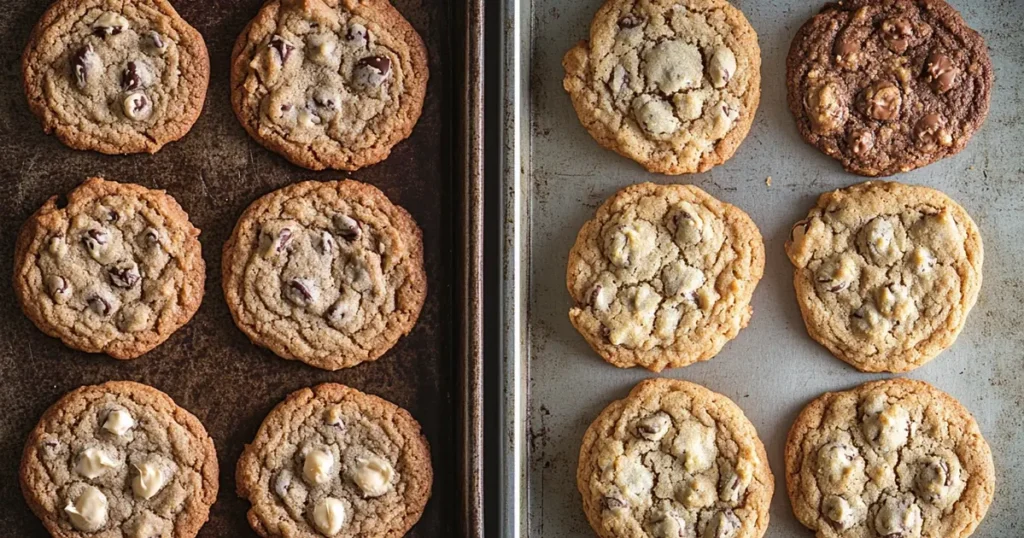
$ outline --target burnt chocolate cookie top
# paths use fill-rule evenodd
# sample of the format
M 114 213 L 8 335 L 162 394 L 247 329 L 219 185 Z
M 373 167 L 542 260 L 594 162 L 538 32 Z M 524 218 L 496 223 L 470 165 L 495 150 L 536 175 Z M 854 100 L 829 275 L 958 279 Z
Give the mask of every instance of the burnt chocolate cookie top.
M 987 116 L 993 79 L 991 63 L 982 37 L 966 25 L 958 12 L 942 0 L 856 0 L 828 5 L 801 28 L 794 39 L 787 62 L 788 100 L 803 138 L 843 164 L 848 171 L 867 176 L 885 176 L 921 167 L 961 151 Z

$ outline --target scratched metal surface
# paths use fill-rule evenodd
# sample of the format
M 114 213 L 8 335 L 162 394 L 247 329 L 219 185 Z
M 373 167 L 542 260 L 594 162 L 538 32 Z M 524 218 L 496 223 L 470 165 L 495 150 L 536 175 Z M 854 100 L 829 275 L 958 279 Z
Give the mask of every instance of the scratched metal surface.
M 458 28 L 454 18 L 456 2 L 399 0 L 394 3 L 427 41 L 431 73 L 425 109 L 411 139 L 399 144 L 388 161 L 350 175 L 380 187 L 392 200 L 410 210 L 424 232 L 429 295 L 417 328 L 379 361 L 332 374 L 277 358 L 270 352 L 253 346 L 233 324 L 221 291 L 220 250 L 244 208 L 261 195 L 299 180 L 338 178 L 340 173 L 313 173 L 294 166 L 250 140 L 234 116 L 229 101 L 229 58 L 235 38 L 261 5 L 261 0 L 176 0 L 177 11 L 204 35 L 211 55 L 211 82 L 203 114 L 188 136 L 153 156 L 110 157 L 70 150 L 46 135 L 28 110 L 21 87 L 20 54 L 31 29 L 48 3 L 0 0 L 0 234 L 0 380 L 0 535 L 27 538 L 47 536 L 22 499 L 16 474 L 25 437 L 48 406 L 73 387 L 115 379 L 133 379 L 158 387 L 200 418 L 214 439 L 221 467 L 219 497 L 199 537 L 255 536 L 244 518 L 249 505 L 234 494 L 235 464 L 245 443 L 251 441 L 264 416 L 291 391 L 326 381 L 340 382 L 386 398 L 410 410 L 421 423 L 432 447 L 436 481 L 425 515 L 409 536 L 460 536 L 463 522 L 457 427 L 459 396 L 456 284 L 460 182 L 456 169 L 455 65 Z M 18 308 L 10 284 L 15 237 L 23 221 L 51 195 L 68 192 L 91 174 L 164 189 L 177 198 L 203 233 L 200 238 L 207 266 L 207 294 L 195 318 L 154 352 L 128 363 L 73 351 L 38 331 Z M 471 511 L 479 499 L 468 499 L 465 505 Z
M 782 456 L 786 433 L 802 406 L 822 392 L 848 388 L 880 376 L 860 375 L 808 338 L 794 298 L 791 266 L 782 249 L 792 224 L 804 215 L 821 192 L 862 181 L 801 141 L 785 101 L 784 59 L 796 29 L 820 8 L 821 2 L 736 0 L 758 32 L 763 56 L 763 97 L 752 131 L 733 159 L 705 174 L 673 178 L 650 174 L 631 162 L 599 147 L 582 128 L 562 87 L 561 56 L 578 40 L 586 37 L 590 20 L 602 1 L 535 0 L 519 41 L 523 57 L 520 67 L 530 76 L 530 101 L 521 104 L 525 119 L 520 140 L 525 178 L 509 189 L 518 189 L 524 201 L 519 212 L 524 279 L 529 285 L 527 331 L 528 351 L 517 358 L 529 367 L 529 400 L 522 403 L 530 417 L 524 485 L 530 501 L 520 536 L 563 538 L 594 535 L 584 518 L 575 482 L 579 445 L 586 427 L 608 402 L 623 397 L 636 382 L 652 375 L 640 370 L 619 370 L 605 364 L 573 329 L 566 316 L 571 303 L 563 281 L 567 254 L 581 225 L 608 196 L 627 184 L 644 181 L 693 183 L 748 212 L 760 227 L 766 243 L 768 266 L 753 299 L 754 313 L 750 326 L 710 362 L 665 372 L 667 376 L 695 381 L 729 396 L 743 408 L 764 440 L 777 481 L 768 538 L 811 536 L 793 517 L 784 484 Z M 1024 536 L 1024 413 L 1024 377 L 1020 376 L 1024 338 L 1024 280 L 1019 269 L 1024 263 L 1024 130 L 1021 126 L 1024 112 L 1024 34 L 1019 29 L 1024 0 L 952 1 L 969 23 L 988 40 L 997 79 L 989 119 L 961 154 L 895 179 L 940 188 L 964 205 L 981 227 L 986 253 L 983 290 L 962 334 L 951 349 L 908 376 L 926 380 L 957 397 L 974 414 L 993 450 L 997 472 L 996 498 L 976 537 Z

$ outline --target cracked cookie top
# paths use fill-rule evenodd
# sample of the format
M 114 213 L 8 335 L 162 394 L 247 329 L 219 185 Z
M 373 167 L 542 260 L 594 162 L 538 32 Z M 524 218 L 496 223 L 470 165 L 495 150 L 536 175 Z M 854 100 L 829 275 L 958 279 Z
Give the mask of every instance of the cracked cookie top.
M 293 393 L 267 416 L 253 443 L 247 446 L 238 463 L 237 474 L 238 494 L 253 503 L 248 515 L 251 525 L 261 536 L 298 538 L 339 537 L 383 538 L 403 535 L 419 520 L 429 497 L 433 478 L 428 442 L 421 434 L 419 424 L 404 410 L 387 401 L 338 384 L 326 384 Z
M 597 12 L 590 29 L 590 40 L 581 42 L 565 54 L 563 62 L 566 73 L 563 83 L 583 124 L 599 144 L 634 160 L 652 172 L 675 174 L 702 172 L 730 158 L 749 131 L 760 99 L 760 53 L 755 32 L 741 12 L 724 0 L 609 0 Z
M 716 199 L 695 186 L 642 184 L 626 187 L 606 201 L 580 231 L 568 259 L 567 286 L 575 304 L 568 314 L 574 326 L 603 358 L 618 367 L 642 366 L 655 372 L 667 367 L 680 367 L 711 358 L 748 323 L 752 312 L 750 300 L 764 269 L 764 247 L 760 233 L 746 212 Z
M 995 478 L 991 452 L 972 416 L 958 401 L 924 382 L 905 379 L 892 379 L 865 384 L 848 391 L 826 394 L 811 402 L 802 412 L 790 432 L 786 447 L 786 477 L 790 497 L 796 517 L 821 538 L 962 538 L 971 535 L 984 516 L 993 498 Z
M 994 73 L 983 38 L 967 26 L 958 12 L 943 0 L 850 0 L 828 5 L 800 29 L 792 43 L 787 63 L 788 102 L 804 140 L 841 162 L 848 171 L 867 176 L 886 176 L 915 169 L 961 151 L 988 113 Z
M 237 116 L 251 136 L 268 148 L 305 168 L 354 170 L 385 160 L 394 145 L 409 136 L 421 113 L 428 76 L 426 49 L 419 35 L 387 0 L 272 0 L 267 2 L 238 38 L 232 57 L 232 102 Z
M 35 27 L 22 59 L 24 85 L 31 110 L 42 119 L 44 129 L 75 149 L 92 150 L 109 154 L 154 153 L 187 133 L 202 111 L 209 79 L 209 56 L 202 36 L 182 19 L 168 2 L 161 0 L 122 1 L 116 0 L 59 0 L 49 8 Z
M 205 267 L 196 230 L 179 204 L 166 192 L 92 177 L 70 193 L 63 207 L 54 195 L 23 225 L 16 247 L 14 287 L 23 310 L 44 333 L 61 339 L 69 347 L 92 353 L 105 353 L 117 359 L 133 359 L 155 348 L 191 319 L 203 299 L 205 280 Z
M 977 226 L 963 208 L 941 192 L 929 188 L 889 182 L 868 182 L 822 195 L 806 219 L 796 223 L 785 249 L 795 267 L 794 287 L 809 334 L 839 358 L 865 372 L 904 372 L 917 368 L 953 344 L 977 298 L 982 280 L 983 247 Z
M 198 419 L 177 405 L 165 394 L 149 386 L 131 382 L 110 382 L 102 385 L 82 387 L 66 395 L 46 412 L 27 440 L 21 466 L 21 486 L 27 502 L 53 536 L 65 538 L 96 536 L 110 538 L 195 537 L 206 520 L 218 493 L 218 464 L 213 442 Z
M 774 489 L 774 481 L 764 448 L 754 428 L 738 406 L 726 397 L 689 382 L 661 378 L 646 380 L 638 384 L 625 399 L 613 402 L 595 419 L 584 436 L 577 474 L 577 482 L 589 523 L 601 538 L 759 538 L 768 527 L 768 509 Z
M 347 180 L 326 182 L 309 181 L 292 185 L 264 196 L 252 204 L 241 217 L 223 251 L 223 283 L 225 296 L 237 325 L 254 341 L 286 359 L 300 360 L 318 368 L 334 370 L 377 359 L 413 328 L 425 300 L 426 289 L 421 232 L 406 210 L 392 204 L 380 190 L 363 183 Z

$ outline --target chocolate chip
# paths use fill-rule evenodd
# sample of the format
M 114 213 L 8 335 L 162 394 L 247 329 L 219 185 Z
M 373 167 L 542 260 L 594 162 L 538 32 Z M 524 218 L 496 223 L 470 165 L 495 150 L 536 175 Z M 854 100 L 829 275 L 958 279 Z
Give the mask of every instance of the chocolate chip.
M 734 472 L 730 472 L 723 481 L 720 491 L 720 498 L 727 502 L 736 502 L 739 498 L 741 487 L 739 476 Z
M 83 235 L 82 240 L 84 245 L 89 251 L 93 251 L 97 250 L 99 246 L 106 245 L 109 241 L 109 233 L 99 229 L 90 229 Z
M 151 245 L 155 245 L 159 244 L 160 235 L 158 231 L 154 228 L 150 227 L 145 232 L 144 236 L 147 242 Z
M 953 64 L 950 58 L 944 54 L 938 53 L 932 53 L 927 57 L 925 65 L 925 79 L 936 93 L 943 93 L 952 88 L 954 84 L 959 71 Z
M 321 235 L 320 244 L 320 249 L 322 254 L 326 256 L 330 256 L 334 250 L 334 241 L 333 237 L 330 233 L 326 231 L 322 231 Z
M 114 223 L 118 222 L 120 216 L 116 211 L 112 210 L 108 212 L 108 222 Z
M 141 277 L 137 265 L 131 261 L 108 269 L 111 282 L 114 286 L 127 289 L 134 287 Z
M 90 310 L 99 315 L 106 316 L 110 314 L 111 310 L 111 304 L 107 299 L 99 295 L 92 295 L 86 300 Z
M 337 233 L 344 239 L 350 242 L 358 240 L 361 235 L 361 225 L 358 221 L 346 215 L 340 214 L 334 217 L 334 223 Z
M 888 48 L 894 52 L 901 54 L 907 50 L 911 40 L 914 36 L 914 26 L 909 22 L 902 19 L 888 19 L 882 23 L 881 27 L 883 38 Z
M 389 73 L 391 69 L 391 60 L 385 56 L 372 56 L 361 59 L 357 63 L 357 67 L 368 67 L 373 69 L 380 73 L 381 77 L 386 77 Z
M 368 44 L 369 36 L 369 32 L 366 27 L 357 23 L 349 26 L 345 36 L 347 41 L 351 44 L 357 46 L 364 47 Z
M 856 55 L 861 51 L 861 42 L 851 37 L 845 36 L 837 40 L 834 45 L 833 52 L 837 63 L 844 66 L 852 66 Z
M 294 49 L 294 46 L 279 35 L 274 35 L 271 39 L 269 45 L 272 49 L 276 51 L 279 58 L 282 64 L 286 63 L 291 54 Z
M 283 228 L 278 235 L 277 243 L 275 248 L 275 252 L 279 253 L 283 251 L 291 241 L 292 235 L 291 230 L 287 228 Z
M 93 28 L 93 34 L 97 37 L 104 38 L 113 35 L 118 35 L 122 32 L 124 28 L 120 26 L 97 26 Z
M 55 275 L 46 276 L 45 283 L 51 296 L 56 300 L 66 299 L 69 294 L 70 296 L 70 286 L 66 279 L 63 277 Z
M 291 301 L 301 306 L 307 305 L 315 301 L 315 291 L 310 282 L 299 279 L 293 279 L 287 282 L 286 297 Z
M 862 110 L 867 116 L 880 121 L 890 121 L 896 118 L 899 114 L 902 102 L 902 96 L 899 88 L 891 82 L 881 81 L 871 85 L 862 92 Z
M 142 92 L 135 92 L 128 95 L 122 103 L 123 111 L 126 117 L 132 120 L 144 120 L 150 117 L 153 109 L 151 100 Z
M 848 143 L 853 154 L 859 156 L 865 155 L 874 147 L 874 136 L 872 132 L 864 129 L 851 131 Z
M 933 113 L 924 115 L 915 125 L 914 132 L 918 147 L 927 151 L 933 150 L 940 146 L 949 147 L 952 143 L 952 138 L 945 126 L 945 120 L 939 114 Z
M 163 52 L 166 47 L 166 43 L 160 34 L 155 31 L 148 31 L 145 35 L 143 46 L 148 49 L 158 52 Z
M 625 500 L 620 497 L 616 496 L 605 496 L 602 500 L 603 505 L 610 510 L 619 510 L 627 508 L 627 504 Z
M 75 52 L 71 59 L 72 75 L 76 85 L 80 89 L 85 89 L 90 74 L 88 66 L 98 57 L 95 52 L 91 44 L 89 44 Z
M 602 290 L 602 286 L 598 284 L 593 287 L 589 295 L 588 304 L 592 305 L 596 305 L 597 300 Z
M 129 61 L 126 66 L 122 74 L 121 81 L 121 87 L 123 91 L 130 91 L 138 88 L 141 84 L 136 63 L 133 61 Z
M 621 28 L 628 29 L 634 28 L 640 26 L 643 22 L 641 19 L 633 15 L 626 15 L 619 19 L 618 24 Z

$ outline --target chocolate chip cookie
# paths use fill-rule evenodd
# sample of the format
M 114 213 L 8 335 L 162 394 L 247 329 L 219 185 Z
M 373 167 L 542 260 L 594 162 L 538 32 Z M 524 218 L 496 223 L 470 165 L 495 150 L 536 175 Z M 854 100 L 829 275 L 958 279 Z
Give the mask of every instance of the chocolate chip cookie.
M 924 166 L 961 151 L 987 116 L 994 73 L 983 38 L 967 26 L 958 12 L 943 0 L 849 0 L 830 4 L 801 28 L 792 43 L 787 62 L 788 102 L 804 140 L 841 162 L 848 171 L 867 176 L 887 176 Z
M 25 223 L 18 238 L 15 256 L 14 289 L 23 310 L 40 330 L 63 341 L 67 346 L 91 353 L 105 353 L 117 359 L 135 359 L 156 347 L 192 318 L 204 295 L 205 267 L 197 230 L 176 200 L 164 192 L 92 177 L 70 193 L 64 206 L 55 195 Z
M 599 144 L 641 164 L 650 171 L 667 174 L 699 173 L 730 159 L 748 132 L 760 100 L 760 51 L 755 32 L 741 12 L 724 0 L 656 1 L 608 0 L 593 18 L 589 38 L 568 51 L 562 62 L 565 69 L 564 88 L 569 94 L 581 122 Z
M 417 422 L 403 409 L 383 399 L 337 384 L 325 384 L 293 393 L 266 417 L 253 443 L 246 446 L 237 466 L 237 493 L 252 504 L 247 517 L 253 529 L 264 538 L 307 538 L 343 536 L 378 538 L 403 536 L 420 518 L 429 497 L 433 478 L 429 448 Z
M 21 464 L 21 484 L 25 499 L 52 536 L 63 538 L 98 536 L 113 538 L 194 537 L 205 523 L 218 492 L 218 463 L 213 442 L 197 418 L 177 405 L 165 394 L 151 387 L 133 382 L 109 382 L 102 385 L 81 387 L 66 395 L 49 409 L 29 436 Z
M 42 121 L 44 129 L 72 148 L 112 154 L 154 153 L 187 133 L 202 111 L 209 79 L 209 56 L 202 36 L 184 21 L 166 0 L 144 0 L 128 2 L 109 0 L 57 0 L 46 12 L 35 28 L 22 58 L 23 81 L 30 108 Z
M 836 356 L 864 372 L 905 372 L 919 367 L 953 344 L 978 296 L 982 281 L 983 245 L 977 227 L 965 210 L 943 193 L 929 188 L 888 182 L 869 182 L 822 195 L 806 219 L 797 223 L 785 248 L 795 268 L 794 285 L 808 333 Z
M 232 101 L 235 113 L 249 134 L 264 146 L 300 166 L 316 170 L 331 169 L 353 170 L 385 160 L 394 146 L 409 136 L 422 111 L 428 77 L 426 49 L 419 35 L 388 0 L 272 0 L 266 3 L 237 39 L 232 58 Z
M 236 323 L 254 342 L 289 360 L 300 360 L 318 368 L 334 370 L 377 359 L 413 328 L 425 301 L 426 289 L 421 232 L 411 216 L 403 209 L 391 203 L 381 191 L 372 186 L 351 180 L 324 182 L 309 181 L 292 185 L 260 198 L 245 211 L 223 251 L 223 290 Z
M 905 379 L 892 379 L 865 384 L 845 392 L 827 393 L 810 403 L 802 412 L 789 433 L 785 455 L 787 487 L 796 517 L 821 538 L 858 538 L 872 536 L 912 538 L 963 538 L 972 534 L 985 515 L 993 498 L 995 479 L 991 452 L 971 414 L 956 399 L 924 382 Z
M 606 201 L 580 231 L 568 259 L 567 286 L 574 303 L 569 313 L 570 320 L 596 352 L 617 367 L 641 366 L 656 372 L 666 367 L 680 367 L 711 358 L 748 323 L 752 313 L 751 297 L 764 269 L 764 247 L 759 230 L 746 213 L 734 206 L 721 202 L 695 186 L 642 184 L 626 187 Z
M 774 489 L 774 478 L 769 467 L 766 453 L 754 427 L 736 404 L 726 397 L 690 382 L 661 378 L 641 381 L 625 399 L 611 403 L 589 427 L 583 439 L 577 475 L 577 483 L 588 520 L 600 538 L 759 538 L 765 533 L 769 520 L 769 505 Z

